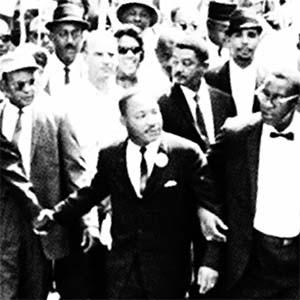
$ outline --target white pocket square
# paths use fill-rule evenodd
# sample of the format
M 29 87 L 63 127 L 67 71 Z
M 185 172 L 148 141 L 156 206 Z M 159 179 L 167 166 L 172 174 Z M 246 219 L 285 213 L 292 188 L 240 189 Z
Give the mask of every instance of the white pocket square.
M 177 185 L 177 182 L 174 180 L 171 180 L 167 181 L 164 185 L 164 187 L 172 187 Z

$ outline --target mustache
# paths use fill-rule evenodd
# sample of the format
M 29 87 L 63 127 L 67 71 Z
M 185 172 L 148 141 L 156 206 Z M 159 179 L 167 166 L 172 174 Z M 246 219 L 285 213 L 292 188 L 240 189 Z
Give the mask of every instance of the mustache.
M 65 47 L 66 50 L 76 50 L 76 47 L 72 44 L 67 44 Z

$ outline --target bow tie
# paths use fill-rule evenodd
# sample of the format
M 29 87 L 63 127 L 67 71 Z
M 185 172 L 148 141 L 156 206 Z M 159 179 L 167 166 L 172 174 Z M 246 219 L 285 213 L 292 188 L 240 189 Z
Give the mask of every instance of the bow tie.
M 271 132 L 270 135 L 271 138 L 275 138 L 280 137 L 286 138 L 288 140 L 293 141 L 294 139 L 294 134 L 293 132 L 281 133 L 275 132 Z

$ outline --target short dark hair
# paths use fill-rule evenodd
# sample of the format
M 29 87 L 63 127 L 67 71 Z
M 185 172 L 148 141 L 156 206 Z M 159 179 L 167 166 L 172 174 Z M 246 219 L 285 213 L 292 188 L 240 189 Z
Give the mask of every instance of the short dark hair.
M 209 55 L 205 40 L 203 38 L 199 37 L 195 34 L 191 34 L 187 35 L 185 34 L 176 40 L 176 42 L 175 47 L 181 49 L 190 49 L 194 51 L 198 60 L 198 61 L 202 63 L 207 61 L 209 59 Z
M 141 48 L 141 61 L 143 61 L 144 57 L 144 43 L 142 37 L 140 36 L 140 32 L 139 28 L 134 25 L 130 24 L 125 24 L 114 33 L 114 37 L 118 39 L 118 40 L 122 37 L 126 35 L 131 37 L 135 39 L 138 43 L 140 48 Z
M 120 109 L 121 116 L 126 116 L 127 111 L 128 101 L 129 100 L 134 96 L 138 93 L 137 92 L 135 88 L 132 88 L 131 90 L 126 93 L 122 97 L 119 101 L 119 111 Z

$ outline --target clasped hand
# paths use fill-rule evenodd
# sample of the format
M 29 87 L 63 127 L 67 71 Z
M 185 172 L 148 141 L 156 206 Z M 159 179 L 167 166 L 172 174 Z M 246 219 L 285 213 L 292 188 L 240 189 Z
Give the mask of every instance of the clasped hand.
M 42 209 L 36 219 L 33 222 L 33 227 L 34 232 L 38 235 L 47 235 L 54 221 L 53 214 L 54 214 L 54 210 L 48 209 Z

